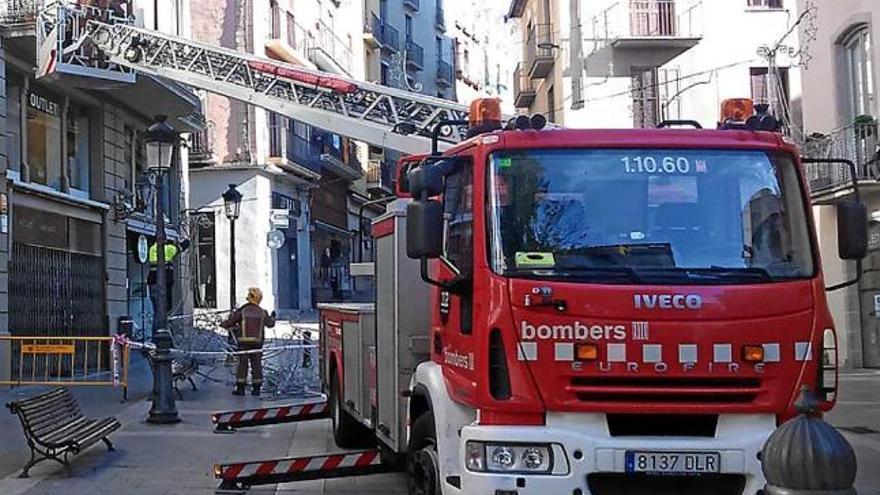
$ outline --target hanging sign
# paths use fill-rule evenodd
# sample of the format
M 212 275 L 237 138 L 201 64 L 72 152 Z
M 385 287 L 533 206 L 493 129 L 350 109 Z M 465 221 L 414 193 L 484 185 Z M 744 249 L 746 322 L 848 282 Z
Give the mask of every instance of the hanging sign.
M 270 248 L 275 250 L 280 249 L 283 245 L 285 240 L 285 236 L 281 231 L 277 230 L 273 230 L 268 233 L 267 238 L 267 244 Z
M 142 264 L 146 262 L 148 257 L 148 252 L 149 248 L 147 238 L 143 235 L 139 235 L 137 243 L 137 250 L 138 262 Z

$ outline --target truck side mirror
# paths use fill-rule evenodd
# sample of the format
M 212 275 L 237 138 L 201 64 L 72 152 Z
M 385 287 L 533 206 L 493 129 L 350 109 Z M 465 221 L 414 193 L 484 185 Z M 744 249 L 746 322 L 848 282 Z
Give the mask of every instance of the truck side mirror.
M 434 200 L 417 200 L 407 205 L 407 231 L 406 235 L 407 241 L 407 257 L 414 259 L 425 259 L 438 258 L 442 253 L 443 211 L 441 202 Z
M 838 243 L 839 257 L 845 260 L 859 260 L 867 256 L 868 236 L 868 228 L 867 209 L 863 204 L 852 201 L 848 201 L 837 204 Z

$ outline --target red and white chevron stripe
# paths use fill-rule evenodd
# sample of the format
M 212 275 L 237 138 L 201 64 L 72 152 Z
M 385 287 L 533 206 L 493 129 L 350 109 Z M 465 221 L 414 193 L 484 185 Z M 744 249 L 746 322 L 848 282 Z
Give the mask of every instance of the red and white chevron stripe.
M 239 423 L 256 422 L 285 422 L 294 421 L 298 418 L 303 418 L 315 416 L 326 415 L 330 409 L 326 402 L 297 405 L 286 405 L 274 407 L 235 411 L 219 412 L 212 415 L 212 421 L 218 426 L 234 426 Z
M 378 449 L 365 452 L 282 459 L 221 465 L 215 472 L 217 477 L 226 481 L 233 481 L 242 479 L 266 476 L 294 474 L 312 472 L 329 471 L 347 468 L 363 468 L 382 465 Z

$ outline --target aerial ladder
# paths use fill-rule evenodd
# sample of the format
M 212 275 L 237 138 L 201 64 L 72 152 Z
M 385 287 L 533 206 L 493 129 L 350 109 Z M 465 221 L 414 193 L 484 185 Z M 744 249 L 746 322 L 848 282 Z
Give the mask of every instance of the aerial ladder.
M 139 73 L 163 77 L 203 90 L 260 107 L 309 125 L 376 146 L 412 154 L 425 152 L 430 148 L 432 130 L 442 121 L 467 121 L 468 108 L 454 102 L 385 86 L 353 80 L 287 63 L 134 26 L 130 18 L 120 17 L 109 10 L 60 1 L 50 4 L 41 11 L 37 28 L 38 77 L 51 75 L 62 65 L 82 68 L 81 75 L 112 78 L 120 83 L 133 82 Z M 464 139 L 464 127 L 447 126 L 448 131 L 441 137 L 441 148 Z

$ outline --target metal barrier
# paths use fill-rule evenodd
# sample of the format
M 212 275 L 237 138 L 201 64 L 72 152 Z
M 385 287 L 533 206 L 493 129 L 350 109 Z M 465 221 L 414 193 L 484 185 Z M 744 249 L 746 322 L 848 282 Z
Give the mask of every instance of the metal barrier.
M 120 346 L 118 340 L 111 336 L 101 337 L 14 336 L 0 336 L 0 349 L 9 349 L 11 361 L 8 377 L 0 373 L 0 385 L 20 386 L 25 385 L 86 386 L 121 386 L 123 390 L 123 400 L 127 399 L 130 350 L 128 346 Z

